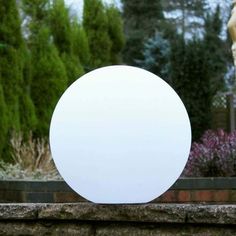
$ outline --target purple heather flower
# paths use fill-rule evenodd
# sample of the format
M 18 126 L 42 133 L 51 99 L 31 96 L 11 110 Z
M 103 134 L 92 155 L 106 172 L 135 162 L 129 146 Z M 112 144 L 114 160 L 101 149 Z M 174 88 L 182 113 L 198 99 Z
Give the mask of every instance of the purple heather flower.
M 222 129 L 216 130 L 218 131 L 208 130 L 205 132 L 200 140 L 200 143 L 194 142 L 192 145 L 190 154 L 188 162 L 183 173 L 184 176 L 194 176 L 198 177 L 203 176 L 207 177 L 208 176 L 236 176 L 236 131 L 228 134 Z

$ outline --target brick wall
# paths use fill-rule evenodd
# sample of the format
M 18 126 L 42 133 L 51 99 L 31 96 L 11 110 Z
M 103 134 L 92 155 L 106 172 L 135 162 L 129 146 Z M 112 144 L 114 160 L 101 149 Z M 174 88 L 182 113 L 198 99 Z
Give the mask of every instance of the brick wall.
M 222 203 L 236 203 L 236 178 L 187 178 L 185 179 L 179 179 L 168 191 L 158 198 L 152 201 L 156 203 L 191 203 L 202 202 L 215 203 L 213 202 Z M 84 202 L 86 200 L 73 191 L 64 181 L 0 181 L 0 202 L 43 202 L 48 203 L 79 202 Z

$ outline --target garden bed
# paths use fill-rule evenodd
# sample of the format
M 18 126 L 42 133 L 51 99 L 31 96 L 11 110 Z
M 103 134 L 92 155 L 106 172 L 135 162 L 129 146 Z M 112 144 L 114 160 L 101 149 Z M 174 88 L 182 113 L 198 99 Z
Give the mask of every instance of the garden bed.
M 192 203 L 199 202 L 214 203 L 214 202 L 221 203 L 236 203 L 236 177 L 219 177 L 215 178 L 179 178 L 176 182 L 168 191 L 158 198 L 152 201 L 158 203 Z M 46 181 L 12 180 L 2 180 L 0 183 L 0 202 L 30 202 L 34 203 L 39 202 L 43 203 L 82 202 L 86 201 L 85 199 L 76 193 L 63 181 Z

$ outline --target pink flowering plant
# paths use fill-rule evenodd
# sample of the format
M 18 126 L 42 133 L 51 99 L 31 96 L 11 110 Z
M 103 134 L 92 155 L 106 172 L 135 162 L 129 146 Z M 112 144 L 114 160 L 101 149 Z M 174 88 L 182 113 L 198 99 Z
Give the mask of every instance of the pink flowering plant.
M 222 176 L 226 177 L 231 176 L 236 176 L 236 131 L 228 134 L 223 130 L 221 129 L 216 131 L 210 130 L 206 131 L 202 137 L 200 143 L 196 143 L 196 142 L 192 144 L 191 150 L 188 162 L 183 173 L 183 176 L 194 177 L 212 177 L 210 176 L 218 177 Z

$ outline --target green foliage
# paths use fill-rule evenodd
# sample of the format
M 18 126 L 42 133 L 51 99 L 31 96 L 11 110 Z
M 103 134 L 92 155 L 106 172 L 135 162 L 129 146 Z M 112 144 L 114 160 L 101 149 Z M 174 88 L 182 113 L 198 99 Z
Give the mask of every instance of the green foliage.
M 37 136 L 48 136 L 48 131 L 52 113 L 56 104 L 56 103 L 65 89 L 67 84 L 67 79 L 66 70 L 51 36 L 51 32 L 49 28 L 50 16 L 50 6 L 48 0 L 32 0 L 34 1 L 24 0 L 23 5 L 24 14 L 28 17 L 27 26 L 29 32 L 28 43 L 31 55 L 31 66 L 32 64 L 31 75 L 30 92 L 35 108 L 35 112 L 38 120 L 36 130 L 35 132 Z M 62 36 L 62 44 L 61 50 L 65 50 L 67 46 L 64 42 L 67 40 Z M 29 105 L 29 103 L 26 98 L 24 102 Z M 55 37 L 55 43 L 59 40 Z
M 185 105 L 189 115 L 192 127 L 193 140 L 198 140 L 204 131 L 210 128 L 211 116 L 212 94 L 210 87 L 210 80 L 208 71 L 207 60 L 204 44 L 201 40 L 195 40 L 185 43 L 182 37 L 177 38 L 176 42 L 172 49 L 172 83 L 177 92 L 182 99 Z
M 224 86 L 223 79 L 229 59 L 227 55 L 231 55 L 225 41 L 220 37 L 222 25 L 220 8 L 216 8 L 216 12 L 205 14 L 206 0 L 178 0 L 174 1 L 148 0 L 123 0 L 123 14 L 126 39 L 124 40 L 122 15 L 114 5 L 103 5 L 102 0 L 84 0 L 83 24 L 81 24 L 76 17 L 71 17 L 70 12 L 64 0 L 0 0 L 0 115 L 0 127 L 1 131 L 0 144 L 0 155 L 9 156 L 9 138 L 12 130 L 23 132 L 25 139 L 33 129 L 34 135 L 47 136 L 51 115 L 57 101 L 65 88 L 85 72 L 100 66 L 122 63 L 121 52 L 124 47 L 124 63 L 143 67 L 161 76 L 172 83 L 186 105 L 192 123 L 194 140 L 198 139 L 205 129 L 210 129 L 212 96 Z M 163 15 L 163 6 L 166 13 L 177 9 L 181 14 L 174 20 L 167 21 Z M 23 20 L 22 24 L 17 7 L 22 6 L 21 13 Z M 184 35 L 196 35 L 195 40 Z M 25 30 L 22 38 L 21 26 Z M 181 32 L 180 37 L 176 32 Z M 191 17 L 192 21 L 188 21 Z
M 90 51 L 87 34 L 86 33 L 83 27 L 78 23 L 78 19 L 77 18 L 73 18 L 71 25 L 72 30 L 73 34 L 71 35 L 72 39 L 72 49 L 74 54 L 79 56 L 81 63 L 83 66 L 85 70 L 87 70 L 89 62 L 90 56 Z
M 12 48 L 18 49 L 21 47 L 23 40 L 21 34 L 21 30 L 20 26 L 21 24 L 17 7 L 16 2 L 15 0 L 10 0 L 6 1 L 4 0 L 0 0 L 0 14 L 1 18 L 0 25 L 0 42 L 2 46 L 6 49 L 9 47 L 14 47 Z
M 123 59 L 126 64 L 134 66 L 138 66 L 137 65 L 136 61 L 145 59 L 143 57 L 142 51 L 143 53 L 143 36 L 139 31 L 135 30 L 133 30 L 132 34 L 128 35 L 126 35 L 126 42 L 125 47 L 123 51 Z
M 1 84 L 0 86 L 0 118 L 0 128 L 1 132 L 0 139 L 0 156 L 1 156 L 3 149 L 6 143 L 7 133 L 8 129 L 8 120 L 6 103 L 5 102 L 3 90 Z
M 67 81 L 67 85 L 69 85 L 71 84 L 81 76 L 84 74 L 84 70 L 81 64 L 80 65 L 79 57 L 73 54 L 62 53 L 60 57 L 65 67 L 66 71 L 66 77 L 68 78 Z
M 56 47 L 58 48 L 59 53 L 70 53 L 72 50 L 72 44 L 71 37 L 72 33 L 69 15 L 69 10 L 65 5 L 64 0 L 53 0 L 51 9 L 50 14 L 50 27 Z
M 144 44 L 144 48 L 143 55 L 144 59 L 136 62 L 141 67 L 149 71 L 150 71 L 159 76 L 163 79 L 169 82 L 170 62 L 169 63 L 170 57 L 170 45 L 169 41 L 165 39 L 161 33 L 156 33 L 153 37 L 149 38 Z
M 177 27 L 181 27 L 181 34 L 172 34 L 172 39 L 170 38 L 171 46 L 171 76 L 172 84 L 184 102 L 185 105 L 189 114 L 192 126 L 193 140 L 198 140 L 206 129 L 211 128 L 212 113 L 211 109 L 213 96 L 225 85 L 223 80 L 226 70 L 225 43 L 220 37 L 222 24 L 220 17 L 220 11 L 219 6 L 213 14 L 208 13 L 205 18 L 203 10 L 207 4 L 204 0 L 199 1 L 179 0 L 181 1 L 174 1 L 166 2 L 165 9 L 177 9 L 182 11 L 182 16 L 176 21 Z M 204 21 L 204 25 L 192 22 L 186 25 L 187 19 L 194 16 Z M 205 27 L 202 36 L 196 35 L 199 29 Z M 186 34 L 192 34 L 192 40 L 186 40 Z
M 0 110 L 1 114 L 0 121 L 1 136 L 0 141 L 0 157 L 4 151 L 4 157 L 10 157 L 11 149 L 9 141 L 12 131 L 22 132 L 25 139 L 28 137 L 30 132 L 33 131 L 35 136 L 47 136 L 51 116 L 57 101 L 68 85 L 84 73 L 84 70 L 88 70 L 95 67 L 120 62 L 120 52 L 123 45 L 121 16 L 115 7 L 111 7 L 105 8 L 101 1 L 89 0 L 85 4 L 85 16 L 84 24 L 88 28 L 84 29 L 77 19 L 70 16 L 69 10 L 65 5 L 64 0 L 22 0 L 16 4 L 15 0 L 4 1 L 0 0 L 0 13 L 1 17 L 0 26 Z M 18 11 L 21 6 L 22 23 Z M 24 29 L 24 38 L 22 37 L 21 26 Z M 114 23 L 107 21 L 110 20 L 114 17 Z M 90 51 L 93 52 L 91 56 Z
M 21 49 L 23 41 L 21 33 L 20 22 L 19 16 L 15 0 L 11 0 L 7 1 L 0 1 L 0 14 L 2 17 L 0 23 L 0 41 L 3 46 L 0 49 L 0 79 L 4 93 L 4 96 L 7 107 L 8 119 L 8 125 L 7 130 L 12 129 L 19 130 L 20 128 L 19 105 L 18 96 L 20 89 L 19 85 L 22 79 L 21 61 L 22 59 Z
M 163 7 L 165 11 L 166 12 L 170 15 L 168 20 L 172 23 L 170 24 L 174 25 L 178 32 L 182 34 L 185 38 L 186 37 L 190 38 L 190 35 L 194 35 L 194 37 L 199 37 L 201 34 L 203 27 L 202 20 L 204 17 L 205 12 L 207 12 L 206 7 L 207 9 L 207 1 L 205 0 L 173 0 L 165 1 L 163 0 Z
M 21 81 L 22 77 L 19 62 L 20 59 L 19 50 L 18 50 L 10 46 L 6 48 L 0 49 L 0 79 L 4 93 L 4 97 L 6 102 L 7 107 L 8 125 L 7 129 L 15 130 L 19 130 L 20 128 L 19 105 L 19 97 L 20 89 L 19 85 Z
M 59 54 L 65 66 L 68 80 L 68 84 L 70 84 L 81 76 L 84 72 L 82 65 L 81 66 L 79 55 L 77 51 L 74 51 L 75 47 L 74 46 L 74 40 L 76 36 L 72 35 L 78 32 L 73 32 L 73 27 L 71 23 L 69 13 L 69 9 L 65 5 L 64 0 L 54 0 L 52 6 L 50 14 L 50 26 L 55 44 L 59 52 Z
M 47 0 L 22 0 L 22 9 L 25 15 L 29 17 L 30 17 L 29 21 L 27 22 L 29 30 L 31 34 L 32 35 L 36 35 L 42 24 L 44 24 L 49 21 L 49 1 Z
M 20 107 L 20 112 L 19 110 L 20 116 L 21 130 L 26 138 L 29 134 L 29 133 L 35 130 L 37 125 L 37 118 L 35 112 L 35 108 L 32 100 L 30 96 L 27 91 L 23 91 L 20 95 L 19 97 Z
M 136 65 L 136 60 L 143 60 L 143 44 L 145 40 L 153 35 L 164 18 L 163 13 L 161 2 L 160 0 L 123 0 L 123 13 L 125 30 L 126 38 L 126 45 L 124 49 L 124 61 L 128 64 L 132 65 Z
M 25 123 L 25 115 L 28 111 L 32 117 L 35 116 L 33 109 L 29 111 L 22 101 L 22 95 L 27 96 L 27 94 L 23 95 L 25 70 L 26 61 L 25 46 L 21 31 L 21 23 L 17 7 L 15 0 L 11 0 L 7 1 L 0 1 L 0 14 L 2 17 L 0 23 L 0 41 L 1 45 L 0 50 L 0 98 L 1 122 L 0 120 L 1 135 L 0 156 L 8 161 L 10 158 L 9 138 L 12 131 L 19 131 L 21 130 L 26 134 L 32 126 L 30 125 L 31 117 L 28 117 L 27 123 Z M 30 102 L 30 98 L 27 97 L 28 102 Z M 25 112 L 21 111 L 25 109 Z
M 111 40 L 112 46 L 111 44 L 110 61 L 113 64 L 117 64 L 121 63 L 122 59 L 121 58 L 121 54 L 120 54 L 124 46 L 125 42 L 125 40 L 123 30 L 123 22 L 120 13 L 114 5 L 110 5 L 112 6 L 108 6 L 106 10 L 107 11 L 108 23 L 108 32 Z
M 36 129 L 37 121 L 34 104 L 33 103 L 30 92 L 31 88 L 32 72 L 32 68 L 30 54 L 24 43 L 22 46 L 22 57 L 21 61 L 22 73 L 22 77 L 23 77 L 20 84 L 19 101 L 20 126 L 21 131 L 24 136 L 25 137 L 29 136 L 30 133 Z
M 122 0 L 123 6 L 123 13 L 125 25 L 125 29 L 127 34 L 131 34 L 133 30 L 137 30 L 145 36 L 149 37 L 155 33 L 155 30 L 158 28 L 160 20 L 164 19 L 162 5 L 160 0 Z
M 224 75 L 226 71 L 227 60 L 226 59 L 226 55 L 228 52 L 226 51 L 225 44 L 220 37 L 222 26 L 222 22 L 220 18 L 220 10 L 219 6 L 218 6 L 213 14 L 207 14 L 206 18 L 205 19 L 205 33 L 204 38 L 206 57 L 207 55 L 208 71 L 209 75 L 211 84 L 211 90 L 214 95 L 217 91 L 221 90 L 224 86 L 224 80 L 223 82 Z
M 58 100 L 64 91 L 66 87 L 67 82 L 67 78 L 65 68 L 60 58 L 57 50 L 54 44 L 50 40 L 48 27 L 41 27 L 38 33 L 38 37 L 34 41 L 34 46 L 31 48 L 32 52 L 32 63 L 34 66 L 32 70 L 32 91 L 31 95 L 36 109 L 36 114 L 39 120 L 37 128 L 37 134 L 40 136 L 47 136 L 52 113 Z
M 103 5 L 101 0 L 85 0 L 84 2 L 83 21 L 83 25 L 88 38 L 89 46 L 91 54 L 89 64 L 90 69 L 92 69 L 110 64 L 110 52 L 112 44 L 111 40 L 108 33 L 108 20 L 104 5 Z

